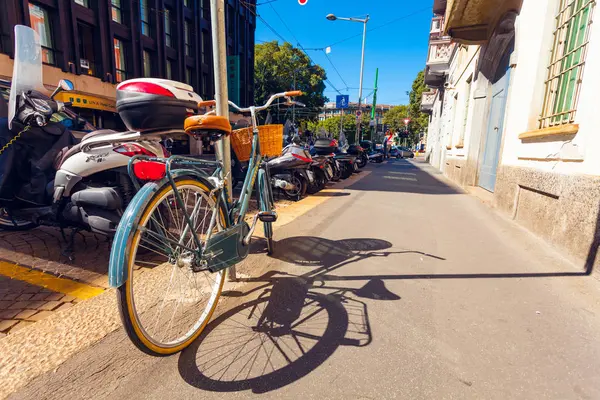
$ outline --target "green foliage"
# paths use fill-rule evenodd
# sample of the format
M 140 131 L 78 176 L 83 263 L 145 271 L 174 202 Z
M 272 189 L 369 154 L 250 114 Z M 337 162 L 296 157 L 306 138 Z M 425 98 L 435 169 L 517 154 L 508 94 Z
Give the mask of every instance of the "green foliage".
M 277 41 L 272 41 L 255 45 L 255 105 L 264 104 L 271 94 L 277 93 L 294 89 L 294 80 L 296 89 L 302 91 L 304 95 L 295 99 L 305 104 L 307 108 L 297 108 L 297 120 L 313 119 L 317 117 L 318 111 L 329 99 L 324 95 L 326 74 L 324 69 L 318 65 L 313 65 L 307 55 L 299 49 L 294 47 L 289 42 L 279 45 Z
M 409 110 L 412 120 L 411 127 L 416 136 L 414 143 L 418 142 L 418 134 L 426 131 L 428 126 L 429 117 L 427 113 L 422 113 L 420 109 L 421 107 L 422 94 L 430 89 L 424 84 L 424 71 L 420 71 L 413 82 L 412 89 L 409 93 Z
M 429 119 L 428 115 L 420 111 L 422 94 L 423 92 L 429 90 L 424 83 L 424 72 L 420 71 L 414 81 L 412 86 L 412 90 L 407 93 L 409 96 L 409 104 L 394 107 L 384 115 L 384 123 L 394 132 L 405 131 L 404 118 L 410 118 L 411 120 L 408 126 L 409 133 L 408 144 L 411 145 L 419 142 L 419 136 L 421 132 L 425 132 L 427 128 Z
M 397 132 L 402 131 L 405 129 L 404 119 L 409 117 L 409 107 L 406 105 L 402 105 L 391 108 L 384 116 L 383 123 L 387 125 L 389 129 L 393 132 Z M 409 130 L 411 126 L 409 123 Z
M 321 129 L 325 130 L 328 134 L 332 134 L 336 139 L 339 138 L 340 126 L 341 120 L 341 116 L 335 116 L 325 120 L 311 123 L 308 125 L 310 130 L 318 135 Z M 343 128 L 346 135 L 349 140 L 353 137 L 356 130 L 356 123 L 354 115 L 345 115 L 343 118 Z

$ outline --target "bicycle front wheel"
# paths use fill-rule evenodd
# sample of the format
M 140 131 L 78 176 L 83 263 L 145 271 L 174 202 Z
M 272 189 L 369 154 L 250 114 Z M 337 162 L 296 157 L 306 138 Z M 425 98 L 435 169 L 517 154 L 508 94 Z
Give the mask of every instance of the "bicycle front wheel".
M 121 226 L 134 226 L 119 258 L 127 262 L 128 278 L 118 291 L 118 299 L 121 318 L 130 339 L 141 350 L 152 355 L 168 355 L 180 351 L 193 342 L 200 334 L 210 319 L 216 307 L 223 285 L 225 272 L 212 273 L 208 271 L 194 272 L 193 267 L 197 266 L 196 243 L 192 235 L 197 235 L 202 246 L 210 235 L 222 229 L 225 224 L 225 211 L 219 201 L 211 195 L 211 184 L 194 179 L 184 178 L 176 181 L 176 188 L 182 200 L 182 206 L 178 203 L 173 187 L 167 182 L 156 190 L 154 195 L 141 212 L 121 222 Z M 186 218 L 186 214 L 195 228 L 190 230 Z

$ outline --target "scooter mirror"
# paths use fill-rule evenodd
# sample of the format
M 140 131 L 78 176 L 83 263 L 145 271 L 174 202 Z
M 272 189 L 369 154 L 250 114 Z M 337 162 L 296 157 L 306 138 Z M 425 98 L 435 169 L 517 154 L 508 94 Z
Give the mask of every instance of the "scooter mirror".
M 57 87 L 51 95 L 52 100 L 57 94 L 63 91 L 72 91 L 74 88 L 72 81 L 63 79 L 61 79 Z
M 64 91 L 70 91 L 74 90 L 74 86 L 73 82 L 69 80 L 61 79 L 58 86 Z

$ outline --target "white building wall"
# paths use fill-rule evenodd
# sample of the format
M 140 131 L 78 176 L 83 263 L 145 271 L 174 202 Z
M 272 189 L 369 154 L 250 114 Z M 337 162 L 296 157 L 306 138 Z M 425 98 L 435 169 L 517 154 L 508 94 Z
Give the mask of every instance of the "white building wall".
M 523 167 L 529 167 L 559 173 L 570 173 L 600 175 L 600 136 L 598 132 L 600 119 L 600 107 L 597 99 L 600 89 L 600 29 L 597 22 L 600 17 L 599 9 L 595 11 L 583 77 L 582 88 L 578 104 L 575 123 L 579 125 L 579 133 L 573 138 L 562 137 L 550 139 L 524 142 L 517 137 L 522 133 L 539 128 L 539 117 L 543 104 L 545 87 L 544 82 L 547 78 L 547 68 L 551 54 L 555 16 L 558 0 L 539 1 L 535 0 L 526 0 L 517 19 L 516 26 L 515 54 L 512 61 L 517 64 L 512 73 L 509 100 L 506 114 L 502 164 Z

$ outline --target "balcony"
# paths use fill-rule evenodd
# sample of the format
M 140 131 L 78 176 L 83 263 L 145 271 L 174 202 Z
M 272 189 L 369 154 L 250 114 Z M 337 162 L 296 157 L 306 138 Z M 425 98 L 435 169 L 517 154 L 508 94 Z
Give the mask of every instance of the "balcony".
M 446 74 L 449 69 L 452 56 L 456 48 L 456 44 L 452 42 L 450 37 L 442 37 L 439 39 L 430 41 L 428 59 L 426 64 L 432 74 Z
M 438 13 L 444 8 L 445 14 L 444 34 L 450 35 L 457 42 L 464 44 L 483 44 L 488 40 L 503 15 L 511 10 L 517 15 L 522 6 L 523 0 L 449 0 L 445 1 L 439 0 L 434 1 L 438 4 Z
M 421 111 L 426 113 L 430 113 L 432 111 L 437 92 L 436 90 L 434 90 L 427 92 L 423 92 L 421 102 Z

